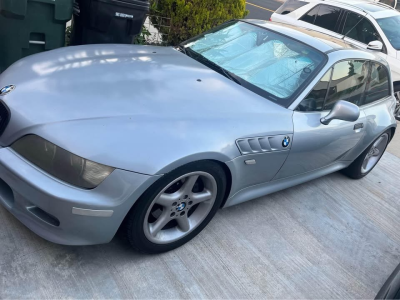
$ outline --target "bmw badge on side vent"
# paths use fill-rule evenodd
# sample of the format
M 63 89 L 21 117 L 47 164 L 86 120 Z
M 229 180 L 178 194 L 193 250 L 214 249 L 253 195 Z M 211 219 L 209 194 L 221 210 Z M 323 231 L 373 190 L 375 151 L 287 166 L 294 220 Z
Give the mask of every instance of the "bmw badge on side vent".
M 16 87 L 15 85 L 8 85 L 4 87 L 0 90 L 0 96 L 2 96 L 7 94 L 13 91 Z
M 285 149 L 290 143 L 290 138 L 289 136 L 285 136 L 282 142 L 282 145 Z

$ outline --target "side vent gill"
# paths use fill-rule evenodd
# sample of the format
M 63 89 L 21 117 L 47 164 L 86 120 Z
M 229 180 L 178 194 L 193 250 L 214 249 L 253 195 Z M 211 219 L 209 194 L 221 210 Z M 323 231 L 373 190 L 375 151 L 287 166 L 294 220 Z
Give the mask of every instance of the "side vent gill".
M 288 150 L 291 146 L 292 134 L 288 134 L 286 135 L 269 136 L 259 137 L 254 137 L 239 139 L 235 141 L 242 155 L 262 153 L 268 152 Z M 289 137 L 290 139 L 289 145 L 284 147 L 282 143 L 285 137 Z

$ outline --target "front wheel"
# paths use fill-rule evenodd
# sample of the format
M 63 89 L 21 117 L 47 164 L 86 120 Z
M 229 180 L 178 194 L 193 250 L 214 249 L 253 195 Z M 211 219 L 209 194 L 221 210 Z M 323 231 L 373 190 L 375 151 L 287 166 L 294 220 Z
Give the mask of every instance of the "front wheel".
M 216 163 L 209 161 L 199 161 L 181 167 L 165 175 L 145 192 L 130 211 L 125 222 L 127 235 L 130 242 L 134 249 L 147 253 L 160 253 L 174 249 L 184 244 L 196 236 L 210 221 L 216 213 L 222 202 L 225 194 L 226 184 L 225 174 L 222 168 Z
M 358 179 L 362 178 L 368 174 L 376 165 L 381 158 L 386 149 L 391 137 L 391 131 L 389 130 L 380 135 L 350 166 L 343 170 L 343 174 L 344 173 L 351 178 Z

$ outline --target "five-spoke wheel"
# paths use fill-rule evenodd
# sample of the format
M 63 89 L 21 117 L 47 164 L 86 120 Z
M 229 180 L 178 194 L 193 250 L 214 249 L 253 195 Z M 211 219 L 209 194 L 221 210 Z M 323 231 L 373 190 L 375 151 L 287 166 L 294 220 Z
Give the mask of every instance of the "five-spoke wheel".
M 200 224 L 209 213 L 214 204 L 217 192 L 217 182 L 211 174 L 197 171 L 186 174 L 176 179 L 169 184 L 157 195 L 148 209 L 144 222 L 144 231 L 148 239 L 155 243 L 169 243 L 177 240 L 188 234 Z
M 396 120 L 400 121 L 400 87 L 398 84 L 395 88 L 395 92 L 394 93 L 396 100 L 396 106 L 394 115 L 395 115 Z
M 146 191 L 133 207 L 127 216 L 125 224 L 129 241 L 136 250 L 149 253 L 159 253 L 174 249 L 182 245 L 197 235 L 210 221 L 221 205 L 225 195 L 226 183 L 226 175 L 222 167 L 217 163 L 210 161 L 198 161 L 183 166 L 163 176 Z
M 364 159 L 364 161 L 361 168 L 361 172 L 363 173 L 367 173 L 373 169 L 373 168 L 377 163 L 383 154 L 385 150 L 389 140 L 389 136 L 388 133 L 384 133 L 386 134 L 381 135 L 373 144 L 370 148 L 367 154 Z
M 390 140 L 391 136 L 391 131 L 389 130 L 381 134 L 354 162 L 350 166 L 343 170 L 345 174 L 354 179 L 359 179 L 367 175 L 376 165 L 381 158 Z

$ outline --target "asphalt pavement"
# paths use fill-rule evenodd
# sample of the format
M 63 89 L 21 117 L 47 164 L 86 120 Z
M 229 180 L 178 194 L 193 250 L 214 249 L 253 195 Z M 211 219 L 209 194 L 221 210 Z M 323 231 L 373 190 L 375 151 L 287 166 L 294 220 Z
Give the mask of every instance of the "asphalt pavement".
M 246 8 L 249 12 L 249 13 L 246 18 L 249 19 L 256 19 L 269 20 L 269 19 L 274 11 L 282 5 L 282 1 L 266 0 L 250 0 L 252 1 L 247 1 Z

